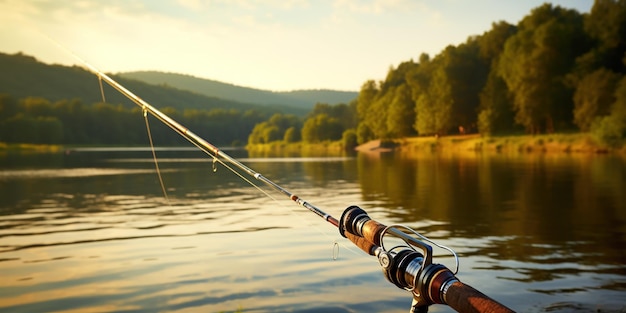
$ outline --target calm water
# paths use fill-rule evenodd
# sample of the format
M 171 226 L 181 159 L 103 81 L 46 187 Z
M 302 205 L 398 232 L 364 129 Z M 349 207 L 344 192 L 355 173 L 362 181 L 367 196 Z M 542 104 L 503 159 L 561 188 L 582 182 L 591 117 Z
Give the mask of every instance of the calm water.
M 163 196 L 148 149 L 91 149 L 51 155 L 42 154 L 0 155 L 0 312 L 235 312 L 408 312 L 412 296 L 384 280 L 376 260 L 353 247 L 332 225 L 262 186 L 275 201 L 219 165 L 214 174 L 211 161 L 198 151 L 157 151 L 169 201 Z M 456 250 L 461 257 L 460 279 L 519 312 L 626 311 L 626 161 L 610 156 L 562 155 L 403 155 L 271 158 L 248 155 L 243 151 L 233 151 L 229 154 L 339 219 L 345 207 L 358 204 L 374 218 L 386 224 L 403 223 Z M 440 253 L 434 260 L 452 267 L 452 259 Z M 430 312 L 451 312 L 446 306 L 432 306 Z

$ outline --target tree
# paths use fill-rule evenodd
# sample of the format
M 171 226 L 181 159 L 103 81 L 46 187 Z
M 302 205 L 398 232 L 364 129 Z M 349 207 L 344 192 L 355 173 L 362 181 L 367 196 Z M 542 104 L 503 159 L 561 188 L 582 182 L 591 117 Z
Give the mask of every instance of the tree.
M 430 94 L 426 92 L 421 94 L 417 100 L 416 105 L 416 117 L 415 128 L 420 135 L 426 135 L 437 134 L 439 129 L 436 124 L 435 117 L 434 107 L 432 103 Z
M 295 127 L 290 127 L 285 131 L 283 140 L 287 143 L 292 143 L 300 141 L 301 137 L 300 131 Z
M 16 100 L 14 98 L 7 94 L 0 94 L 0 121 L 4 119 L 9 118 L 17 114 L 18 112 L 18 104 Z
M 591 132 L 603 142 L 612 145 L 618 145 L 623 143 L 626 138 L 626 76 L 624 76 L 618 84 L 615 93 L 615 101 L 612 105 L 609 115 L 601 117 L 595 119 L 591 126 Z
M 414 104 L 414 120 L 413 129 L 420 134 L 425 134 L 434 133 L 435 131 L 430 129 L 432 120 L 429 120 L 430 116 L 428 112 L 430 107 L 428 92 L 434 66 L 428 54 L 422 53 L 419 59 L 419 63 L 407 73 L 407 84 L 410 88 L 411 92 L 411 97 Z M 424 112 L 426 115 L 420 117 L 420 112 Z
M 586 32 L 595 42 L 595 47 L 584 59 L 588 62 L 587 67 L 595 68 L 604 67 L 616 73 L 626 73 L 626 64 L 624 58 L 626 54 L 626 0 L 596 0 L 584 22 L 584 28 Z
M 452 126 L 452 115 L 453 101 L 451 91 L 451 87 L 447 79 L 444 67 L 437 65 L 433 73 L 427 92 L 421 94 L 417 101 L 416 106 L 417 118 L 416 123 L 417 129 L 420 134 L 445 134 Z
M 602 68 L 586 76 L 579 82 L 574 95 L 574 123 L 583 131 L 588 131 L 594 119 L 599 116 L 609 115 L 611 106 L 615 101 L 615 92 L 616 86 L 620 78 L 620 75 L 609 70 Z
M 320 114 L 312 118 L 307 119 L 302 129 L 302 139 L 306 142 L 314 143 L 329 140 L 337 140 L 341 139 L 343 130 L 341 124 L 338 119 L 332 118 L 325 114 Z
M 575 59 L 587 49 L 581 16 L 576 10 L 568 10 L 549 4 L 545 4 L 532 10 L 530 15 L 526 16 L 519 24 L 519 31 L 507 40 L 499 65 L 500 74 L 513 94 L 516 122 L 526 127 L 527 131 L 534 133 L 544 131 L 553 132 L 557 126 L 564 128 L 570 123 L 573 106 L 572 97 L 572 89 L 566 85 L 565 80 L 566 76 L 572 69 Z
M 356 133 L 357 135 L 357 142 L 358 144 L 362 144 L 374 139 L 375 139 L 374 135 L 367 125 L 364 123 L 359 123 L 357 127 Z
M 517 27 L 508 23 L 506 21 L 492 22 L 492 28 L 477 39 L 478 41 L 480 56 L 485 60 L 492 63 L 492 67 L 503 52 L 505 43 L 509 38 L 517 32 Z
M 36 143 L 47 144 L 59 144 L 63 142 L 63 124 L 55 117 L 49 117 L 39 117 L 36 119 L 37 129 L 38 134 L 37 135 Z
M 489 73 L 483 87 L 479 94 L 479 108 L 477 125 L 478 130 L 481 134 L 490 135 L 507 131 L 513 129 L 514 120 L 512 96 L 506 84 L 498 72 L 498 66 L 506 41 L 518 30 L 515 26 L 502 21 L 497 23 L 492 23 L 492 29 L 477 39 L 480 51 L 480 55 L 489 66 Z
M 37 121 L 33 118 L 22 113 L 19 113 L 3 121 L 1 129 L 3 133 L 2 140 L 3 140 L 9 143 L 39 143 L 39 135 Z
M 267 143 L 275 141 L 288 140 L 295 140 L 299 135 L 294 131 L 300 128 L 301 122 L 299 118 L 294 115 L 285 115 L 277 113 L 271 116 L 268 120 L 255 125 L 248 137 L 248 144 Z M 292 128 L 295 129 L 288 134 L 287 131 Z
M 388 129 L 388 110 L 392 103 L 394 95 L 395 87 L 392 87 L 388 89 L 387 88 L 387 92 L 383 94 L 379 94 L 374 101 L 370 106 L 366 118 L 367 124 L 372 132 L 376 138 L 384 139 L 388 139 L 390 136 Z
M 493 70 L 489 75 L 486 83 L 479 95 L 480 99 L 480 110 L 478 116 L 478 121 L 477 126 L 480 134 L 491 135 L 513 129 L 514 121 L 512 107 L 511 94 L 502 78 L 497 75 L 497 71 Z
M 344 148 L 344 149 L 349 150 L 353 149 L 358 146 L 357 135 L 355 129 L 349 129 L 345 131 L 344 131 L 342 135 L 342 141 Z
M 414 109 L 415 105 L 411 97 L 411 91 L 407 84 L 402 84 L 395 89 L 392 100 L 387 113 L 387 123 L 386 127 L 390 136 L 395 138 L 408 136 L 416 134 L 413 128 L 415 121 L 415 116 Z
M 443 67 L 443 75 L 441 83 L 446 84 L 449 91 L 450 101 L 447 105 L 451 105 L 449 111 L 451 115 L 449 123 L 455 128 L 471 129 L 475 125 L 479 106 L 479 94 L 485 83 L 489 70 L 489 63 L 481 57 L 479 42 L 476 37 L 470 37 L 467 42 L 454 47 L 450 46 L 444 50 L 442 54 L 443 60 L 441 64 Z
M 368 80 L 362 85 L 361 89 L 357 98 L 357 115 L 359 120 L 359 124 L 368 129 L 370 133 L 374 133 L 372 132 L 373 126 L 376 122 L 376 115 L 372 112 L 372 108 L 380 90 L 376 82 L 372 80 Z
M 353 101 L 350 105 L 342 103 L 332 105 L 325 103 L 317 103 L 314 107 L 312 111 L 307 115 L 307 119 L 308 118 L 314 117 L 320 114 L 326 114 L 331 117 L 337 118 L 341 122 L 343 127 L 347 129 L 356 127 L 358 119 L 356 109 L 356 101 Z

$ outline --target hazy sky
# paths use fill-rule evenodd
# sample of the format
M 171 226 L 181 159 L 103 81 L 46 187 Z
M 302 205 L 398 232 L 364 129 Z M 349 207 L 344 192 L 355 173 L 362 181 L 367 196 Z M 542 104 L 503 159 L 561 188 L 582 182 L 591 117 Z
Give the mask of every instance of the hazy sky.
M 278 91 L 322 88 L 357 91 L 367 79 L 383 80 L 390 67 L 419 56 L 423 51 L 433 56 L 450 44 L 458 45 L 472 35 L 478 35 L 490 29 L 492 22 L 502 20 L 515 24 L 532 9 L 546 1 L 536 0 L 205 0 L 0 0 L 0 52 L 9 53 L 23 52 L 47 63 L 77 64 L 76 60 L 45 37 L 50 37 L 88 62 L 106 72 L 153 70 L 181 73 L 251 87 Z M 549 3 L 589 13 L 593 0 L 560 0 Z

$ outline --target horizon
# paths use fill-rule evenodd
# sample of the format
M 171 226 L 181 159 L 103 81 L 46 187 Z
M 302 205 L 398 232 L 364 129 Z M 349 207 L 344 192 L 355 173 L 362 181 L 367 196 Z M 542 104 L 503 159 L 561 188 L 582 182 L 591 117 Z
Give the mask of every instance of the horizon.
M 113 1 L 101 2 L 94 0 L 77 2 L 69 0 L 43 1 L 4 0 L 0 2 L 0 17 L 3 21 L 0 31 L 0 51 L 10 54 L 21 52 L 47 64 L 80 65 L 68 52 L 56 47 L 49 38 L 106 73 L 153 71 L 185 75 L 243 87 L 278 92 L 301 90 L 328 90 L 357 92 L 366 80 L 383 80 L 391 67 L 418 57 L 423 52 L 435 57 L 447 46 L 463 43 L 470 37 L 489 31 L 492 23 L 502 20 L 515 25 L 532 10 L 547 1 L 502 1 L 490 0 L 482 2 L 386 0 L 363 1 L 343 0 L 315 2 L 304 0 L 280 1 L 240 1 L 234 2 L 187 0 L 157 1 Z M 594 3 L 589 0 L 558 0 L 546 2 L 587 14 Z

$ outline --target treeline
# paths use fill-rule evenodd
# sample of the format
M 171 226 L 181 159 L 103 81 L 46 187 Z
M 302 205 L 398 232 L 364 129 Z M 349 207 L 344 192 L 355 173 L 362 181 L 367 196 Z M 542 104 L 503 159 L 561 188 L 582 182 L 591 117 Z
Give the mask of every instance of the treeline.
M 585 14 L 549 4 L 535 8 L 516 25 L 502 22 L 493 23 L 491 29 L 480 35 L 470 37 L 462 44 L 449 46 L 433 57 L 423 53 L 418 60 L 410 60 L 391 68 L 383 81 L 370 80 L 363 84 L 356 100 L 348 104 L 331 105 L 319 102 L 304 119 L 291 115 L 253 112 L 241 107 L 237 110 L 215 109 L 208 111 L 166 109 L 162 111 L 219 145 L 283 142 L 317 142 L 343 140 L 346 148 L 374 139 L 390 140 L 413 135 L 439 135 L 477 132 L 487 135 L 525 132 L 530 134 L 575 131 L 591 132 L 606 143 L 623 143 L 626 137 L 626 0 L 596 0 L 590 12 Z M 142 116 L 139 109 L 101 103 L 88 106 L 77 100 L 49 100 L 23 97 L 19 102 L 5 96 L 0 101 L 0 141 L 78 144 L 126 144 L 143 143 L 145 130 L 137 118 Z M 137 94 L 159 95 L 146 85 L 137 87 Z M 164 129 L 161 137 L 169 143 L 179 139 Z M 199 96 L 186 93 L 173 98 L 180 100 Z M 34 60 L 24 58 L 23 63 L 35 66 Z M 0 85 L 11 84 L 7 77 Z M 24 83 L 33 77 L 23 77 Z M 47 79 L 48 85 L 55 80 Z M 82 70 L 72 69 L 83 74 Z
M 85 105 L 79 100 L 61 100 L 54 102 L 38 97 L 30 97 L 18 100 L 4 93 L 0 98 L 0 142 L 12 143 L 63 144 L 90 145 L 144 145 L 148 143 L 146 126 L 144 120 L 143 113 L 140 108 L 128 108 L 120 104 L 100 103 Z M 192 130 L 215 145 L 245 145 L 248 136 L 256 124 L 267 118 L 265 114 L 252 110 L 244 111 L 223 109 L 203 110 L 191 109 L 181 112 L 173 108 L 163 108 L 161 111 Z M 175 145 L 183 143 L 184 139 L 159 121 L 149 116 L 150 129 L 156 143 L 162 145 Z
M 361 143 L 374 139 L 390 140 L 402 137 L 420 135 L 439 135 L 476 132 L 487 135 L 525 132 L 529 134 L 575 131 L 590 131 L 606 143 L 618 143 L 626 138 L 626 0 L 596 0 L 589 14 L 546 4 L 534 9 L 515 26 L 505 22 L 492 23 L 492 29 L 457 46 L 451 45 L 433 57 L 423 53 L 417 61 L 411 60 L 390 69 L 384 81 L 369 80 L 363 84 L 355 104 L 337 106 L 340 112 L 335 112 L 327 105 L 318 106 L 300 125 L 293 120 L 288 128 L 300 127 L 303 141 L 343 140 L 348 148 L 353 141 Z M 249 143 L 263 143 L 286 139 L 286 129 L 278 116 L 257 126 L 250 137 Z M 290 134 L 288 139 L 298 138 Z M 355 114 L 347 117 L 346 112 Z
M 607 141 L 622 139 L 626 134 L 626 0 L 596 0 L 589 14 L 581 14 L 576 11 L 546 4 L 534 9 L 516 25 L 500 22 L 492 24 L 492 29 L 479 36 L 470 37 L 464 44 L 448 47 L 433 58 L 423 53 L 417 61 L 407 61 L 390 70 L 385 80 L 380 82 L 368 81 L 363 85 L 358 98 L 357 111 L 359 122 L 357 132 L 359 143 L 376 138 L 386 139 L 418 134 L 423 135 L 474 132 L 485 134 L 497 134 L 523 131 L 534 134 L 577 130 L 594 132 Z
M 356 135 L 354 130 L 357 125 L 356 108 L 356 102 L 354 101 L 349 105 L 341 103 L 334 105 L 323 103 L 316 104 L 313 109 L 304 120 L 294 115 L 275 114 L 265 121 L 256 125 L 252 131 L 248 139 L 248 144 L 262 144 L 274 142 L 281 142 L 290 143 L 302 141 L 308 143 L 314 143 L 328 141 L 335 141 L 344 138 L 344 144 L 348 147 L 356 146 Z

